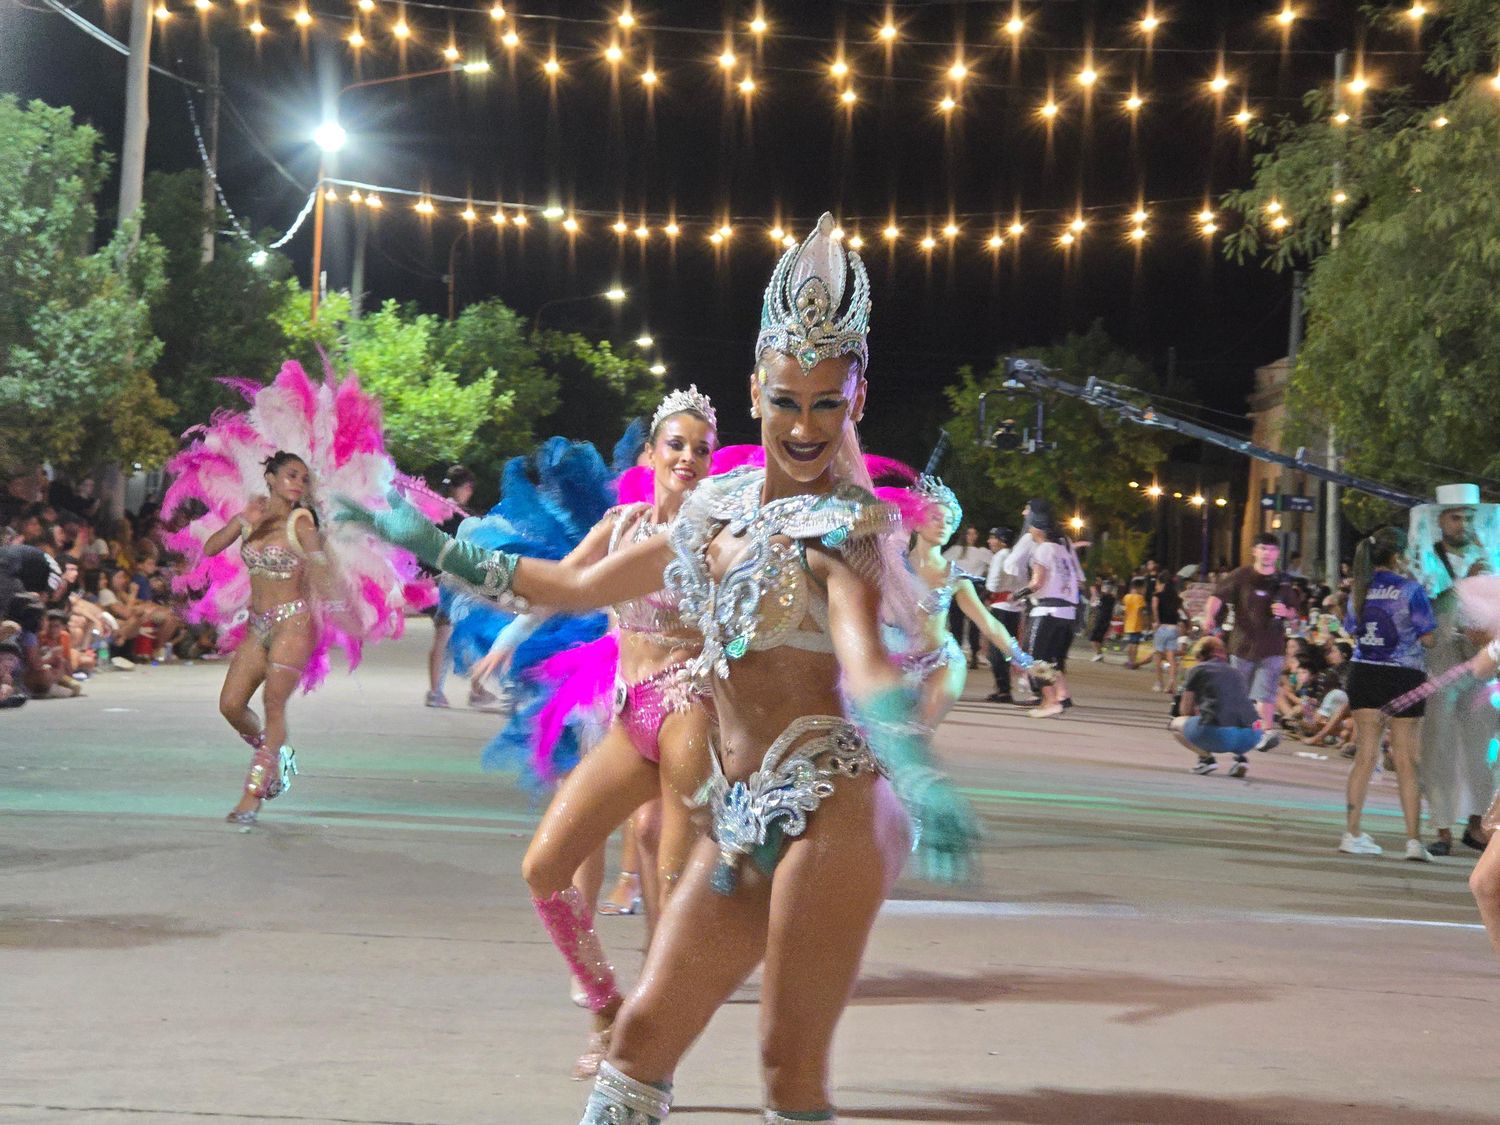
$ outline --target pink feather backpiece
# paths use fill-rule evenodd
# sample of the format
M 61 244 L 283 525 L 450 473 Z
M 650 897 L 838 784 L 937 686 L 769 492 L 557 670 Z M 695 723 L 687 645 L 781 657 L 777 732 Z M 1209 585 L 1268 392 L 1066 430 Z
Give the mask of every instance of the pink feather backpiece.
M 163 500 L 162 515 L 168 521 L 191 501 L 207 510 L 167 538 L 168 547 L 185 555 L 188 569 L 173 583 L 178 592 L 190 595 L 189 619 L 211 622 L 220 629 L 220 650 L 230 651 L 244 638 L 250 593 L 249 578 L 236 546 L 210 558 L 202 553 L 207 538 L 237 516 L 252 498 L 266 494 L 262 462 L 280 449 L 297 454 L 309 467 L 313 489 L 306 503 L 316 511 L 335 584 L 334 597 L 318 604 L 319 641 L 303 675 L 303 690 L 311 690 L 327 675 L 330 648 L 342 648 L 351 669 L 358 664 L 365 644 L 402 635 L 406 611 L 434 604 L 434 585 L 421 576 L 414 558 L 355 525 L 333 523 L 322 501 L 340 494 L 367 506 L 380 507 L 393 483 L 429 518 L 445 519 L 453 505 L 398 475 L 383 442 L 379 401 L 362 390 L 352 373 L 341 381 L 330 368 L 321 384 L 312 381 L 299 363 L 288 361 L 268 387 L 243 379 L 223 380 L 247 399 L 246 412 L 218 411 L 209 423 L 186 432 L 187 445 L 166 466 L 173 479 Z

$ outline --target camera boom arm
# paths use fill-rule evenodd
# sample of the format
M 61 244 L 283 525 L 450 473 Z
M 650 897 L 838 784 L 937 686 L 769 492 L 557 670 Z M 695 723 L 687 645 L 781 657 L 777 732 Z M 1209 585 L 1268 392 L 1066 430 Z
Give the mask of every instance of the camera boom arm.
M 1424 503 L 1424 499 L 1396 488 L 1309 461 L 1303 448 L 1290 455 L 1266 448 L 1229 433 L 1161 413 L 1149 404 L 1143 406 L 1126 398 L 1126 393 L 1143 394 L 1090 376 L 1083 386 L 1057 377 L 1056 373 L 1036 360 L 1006 356 L 1004 364 L 1006 390 L 1028 390 L 1038 395 L 1036 438 L 1017 443 L 1013 448 L 1028 446 L 1027 451 L 1048 447 L 1040 443 L 1042 411 L 1040 392 L 1049 392 L 1080 400 L 1135 424 L 1169 431 L 1238 452 L 1249 457 L 1302 472 L 1314 477 L 1408 507 Z M 981 393 L 979 404 L 980 439 L 988 444 L 995 444 L 984 431 L 985 395 Z

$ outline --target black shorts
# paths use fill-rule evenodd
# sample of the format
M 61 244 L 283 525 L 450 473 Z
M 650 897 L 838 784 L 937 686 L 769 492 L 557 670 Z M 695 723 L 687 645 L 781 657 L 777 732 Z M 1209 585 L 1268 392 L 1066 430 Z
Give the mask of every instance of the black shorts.
M 1032 629 L 1030 653 L 1035 659 L 1053 664 L 1061 671 L 1065 669 L 1069 649 L 1074 635 L 1075 620 L 1049 616 L 1031 618 Z
M 1349 706 L 1352 711 L 1382 708 L 1391 701 L 1425 683 L 1427 678 L 1424 671 L 1396 665 L 1376 664 L 1356 661 L 1351 663 L 1348 684 Z M 1394 717 L 1407 718 L 1420 718 L 1424 715 L 1426 701 L 1422 700 L 1397 713 Z

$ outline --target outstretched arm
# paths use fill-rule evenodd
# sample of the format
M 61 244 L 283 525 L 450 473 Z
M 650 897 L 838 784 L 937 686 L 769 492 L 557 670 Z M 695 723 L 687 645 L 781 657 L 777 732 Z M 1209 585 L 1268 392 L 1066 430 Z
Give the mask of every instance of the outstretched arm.
M 977 626 L 989 642 L 1006 653 L 1012 661 L 1025 668 L 1032 659 L 1021 648 L 1006 628 L 995 619 L 993 615 L 986 611 L 971 583 L 960 583 L 956 591 L 955 599 L 962 613 Z
M 475 586 L 485 595 L 497 598 L 511 592 L 555 610 L 582 612 L 645 596 L 661 588 L 672 551 L 668 536 L 656 536 L 581 567 L 490 550 L 442 533 L 394 491 L 387 496 L 389 509 L 376 512 L 341 498 L 336 520 L 366 524 L 385 540 L 411 551 L 423 562 Z

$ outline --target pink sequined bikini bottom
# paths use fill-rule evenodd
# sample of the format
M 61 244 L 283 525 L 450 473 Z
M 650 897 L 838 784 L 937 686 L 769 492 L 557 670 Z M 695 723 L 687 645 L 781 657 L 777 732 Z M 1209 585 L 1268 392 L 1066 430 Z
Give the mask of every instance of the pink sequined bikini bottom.
M 642 757 L 655 764 L 660 761 L 659 732 L 669 714 L 685 710 L 708 694 L 694 685 L 688 663 L 680 661 L 633 685 L 617 678 L 614 696 L 614 713 Z

